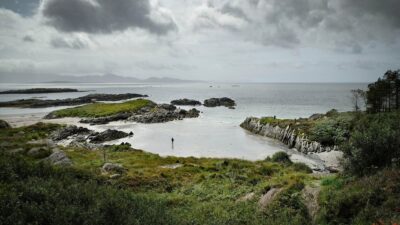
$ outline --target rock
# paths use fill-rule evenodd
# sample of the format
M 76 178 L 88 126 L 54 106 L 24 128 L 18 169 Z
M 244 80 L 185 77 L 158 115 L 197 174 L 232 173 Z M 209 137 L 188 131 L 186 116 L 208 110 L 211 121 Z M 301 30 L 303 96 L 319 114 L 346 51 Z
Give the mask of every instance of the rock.
M 86 104 L 91 103 L 97 101 L 118 101 L 142 97 L 149 97 L 146 95 L 137 94 L 131 93 L 124 94 L 91 94 L 84 96 L 76 98 L 60 99 L 53 100 L 31 99 L 22 99 L 13 101 L 5 102 L 0 102 L 0 107 L 13 107 L 34 108 L 40 108 L 60 106 L 70 106 Z M 51 113 L 44 118 L 48 119 L 52 119 L 57 117 Z
M 258 203 L 261 209 L 266 209 L 268 206 L 274 199 L 282 190 L 282 188 L 271 188 L 266 194 L 262 195 Z
M 180 99 L 171 101 L 171 104 L 176 105 L 187 105 L 192 106 L 201 105 L 201 102 L 200 101 L 184 98 L 185 99 Z
M 337 150 L 337 146 L 329 147 L 331 146 L 323 146 L 319 143 L 314 141 L 310 141 L 307 137 L 301 135 L 297 135 L 295 130 L 290 127 L 282 128 L 277 125 L 265 124 L 261 124 L 259 118 L 252 117 L 248 117 L 240 126 L 245 129 L 253 133 L 264 136 L 279 140 L 280 141 L 285 144 L 290 148 L 295 148 L 296 150 L 305 154 L 311 153 L 324 152 L 331 151 L 332 149 Z
M 121 174 L 122 173 L 126 170 L 124 168 L 121 164 L 113 163 L 105 163 L 102 167 L 103 172 L 107 173 L 114 172 Z
M 6 122 L 7 121 L 2 120 L 0 120 L 0 129 L 7 129 L 12 127 Z
M 255 198 L 255 194 L 256 193 L 253 192 L 249 193 L 243 196 L 236 201 L 238 202 L 243 202 L 253 200 Z
M 50 156 L 45 159 L 46 162 L 47 160 L 50 164 L 54 165 L 63 166 L 71 166 L 72 164 L 72 162 L 63 151 L 55 151 L 55 152 L 50 155 Z
M 86 134 L 90 134 L 91 132 L 89 129 L 72 125 L 73 126 L 68 126 L 65 128 L 58 130 L 51 134 L 51 138 L 56 141 L 58 141 L 66 139 L 71 136 L 76 135 Z
M 196 109 L 192 109 L 188 111 L 187 111 L 183 109 L 179 109 L 174 106 L 166 104 L 162 104 L 157 106 L 156 107 L 145 112 L 143 111 L 137 113 L 131 117 L 130 116 L 129 120 L 141 123 L 159 123 L 171 121 L 176 120 L 181 120 L 185 118 L 194 118 L 199 116 L 200 112 Z
M 156 107 L 167 110 L 168 111 L 173 111 L 177 109 L 177 107 L 171 104 L 160 104 Z
M 316 187 L 306 186 L 302 191 L 302 195 L 304 202 L 309 214 L 314 222 L 315 219 L 318 212 L 320 208 L 318 203 L 318 199 L 319 195 L 321 189 L 319 185 L 315 186 Z
M 42 147 L 33 147 L 35 148 L 31 148 L 27 153 L 28 156 L 35 158 L 43 158 L 49 156 L 51 152 L 49 149 Z
M 236 105 L 235 101 L 229 98 L 225 97 L 221 98 L 211 98 L 204 101 L 204 106 L 207 107 L 214 107 L 221 106 L 230 107 L 234 107 Z
M 110 141 L 127 137 L 129 136 L 129 134 L 122 131 L 107 129 L 107 130 L 100 133 L 95 133 L 90 135 L 88 138 L 89 139 L 91 143 L 100 143 L 108 141 Z

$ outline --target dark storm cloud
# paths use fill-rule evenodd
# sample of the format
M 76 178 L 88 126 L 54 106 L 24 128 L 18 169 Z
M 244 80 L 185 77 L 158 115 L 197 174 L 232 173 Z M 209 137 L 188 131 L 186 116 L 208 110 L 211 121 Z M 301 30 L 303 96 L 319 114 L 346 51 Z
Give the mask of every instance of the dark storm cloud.
M 176 25 L 172 19 L 166 15 L 163 22 L 151 20 L 150 15 L 154 9 L 150 6 L 149 0 L 48 0 L 44 3 L 42 13 L 48 19 L 48 23 L 60 31 L 69 32 L 105 33 L 111 33 L 115 31 L 122 31 L 131 28 L 141 28 L 155 34 L 161 35 L 165 34 L 169 31 L 176 29 Z
M 250 37 L 265 45 L 272 45 L 284 47 L 294 47 L 310 40 L 314 37 L 328 44 L 340 43 L 345 49 L 349 49 L 351 53 L 362 53 L 364 46 L 362 45 L 372 41 L 385 42 L 396 41 L 397 37 L 400 32 L 400 0 L 394 0 L 323 0 L 237 0 L 234 5 L 230 3 L 219 5 L 209 5 L 223 14 L 232 16 L 247 21 L 248 26 L 241 26 L 243 36 Z M 312 33 L 312 35 L 306 35 Z
M 77 38 L 75 38 L 71 40 L 64 39 L 64 38 L 57 37 L 52 39 L 51 38 L 50 44 L 52 47 L 57 48 L 62 48 L 73 49 L 77 50 L 86 48 L 88 47 L 87 43 L 84 42 Z

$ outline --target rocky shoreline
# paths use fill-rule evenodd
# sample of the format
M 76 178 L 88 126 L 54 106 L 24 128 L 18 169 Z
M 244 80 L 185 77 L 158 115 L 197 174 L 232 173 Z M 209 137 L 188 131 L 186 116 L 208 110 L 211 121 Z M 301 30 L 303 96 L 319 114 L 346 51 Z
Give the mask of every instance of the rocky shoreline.
M 244 129 L 250 131 L 251 133 L 271 138 L 278 140 L 287 145 L 289 149 L 295 149 L 296 151 L 310 156 L 310 158 L 318 160 L 322 162 L 324 161 L 317 155 L 323 153 L 331 153 L 336 156 L 342 154 L 333 154 L 336 153 L 341 153 L 337 146 L 324 146 L 317 142 L 309 140 L 305 135 L 296 133 L 296 130 L 289 126 L 282 128 L 280 126 L 267 123 L 268 124 L 261 124 L 261 119 L 254 117 L 248 117 L 240 126 Z M 340 167 L 337 162 L 335 163 L 326 163 L 321 165 L 321 168 L 316 169 L 322 171 L 336 172 L 340 170 Z M 329 160 L 327 161 L 337 161 L 335 157 L 335 159 Z M 327 158 L 326 154 L 323 157 Z
M 31 99 L 23 99 L 5 102 L 0 102 L 0 107 L 8 107 L 29 108 L 44 108 L 48 107 L 67 106 L 72 106 L 85 104 L 92 103 L 98 101 L 118 101 L 136 98 L 148 97 L 148 95 L 137 94 L 133 93 L 128 93 L 124 94 L 91 94 L 84 96 L 76 98 L 60 99 L 53 100 Z

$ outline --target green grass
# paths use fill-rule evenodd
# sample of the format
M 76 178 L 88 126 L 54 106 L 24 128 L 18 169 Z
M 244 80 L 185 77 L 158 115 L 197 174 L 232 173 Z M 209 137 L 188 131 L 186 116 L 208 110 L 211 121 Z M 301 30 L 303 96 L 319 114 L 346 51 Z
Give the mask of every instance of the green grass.
M 102 210 L 113 215 L 109 219 L 109 224 L 191 224 L 307 224 L 308 216 L 300 202 L 299 190 L 285 194 L 277 198 L 278 203 L 263 211 L 258 208 L 258 199 L 272 187 L 279 187 L 289 191 L 291 187 L 311 183 L 315 179 L 305 172 L 284 164 L 268 161 L 251 161 L 232 159 L 180 157 L 165 157 L 126 147 L 111 146 L 105 149 L 108 162 L 121 163 L 127 171 L 120 178 L 111 179 L 109 174 L 102 174 L 101 167 L 104 163 L 102 150 L 96 151 L 66 147 L 62 148 L 74 163 L 72 169 L 51 169 L 40 166 L 40 160 L 27 157 L 25 151 L 18 155 L 10 156 L 1 155 L 0 172 L 9 177 L 0 184 L 0 200 L 3 205 L 0 214 L 5 224 L 10 224 L 12 220 L 16 224 L 33 223 L 46 224 L 45 220 L 61 224 L 82 223 L 91 224 L 102 224 Z M 48 133 L 57 128 L 56 125 L 39 124 L 33 126 L 15 129 L 7 129 L 0 132 L 0 141 L 7 140 L 10 147 L 0 148 L 1 152 L 8 152 L 18 146 L 28 150 L 30 145 L 26 143 L 30 139 L 25 137 L 28 131 L 40 139 L 48 137 Z M 242 202 L 236 200 L 252 192 L 256 195 L 254 200 Z M 162 166 L 179 163 L 183 166 L 175 169 L 163 168 Z M 88 210 L 100 219 L 96 220 L 91 217 L 83 218 Z M 52 220 L 51 215 L 58 210 L 64 211 Z M 24 215 L 29 215 L 32 213 L 29 222 Z M 15 158 L 20 155 L 25 163 Z M 61 186 L 63 190 L 57 195 L 56 192 Z M 122 200 L 121 207 L 116 203 Z M 87 203 L 89 208 L 83 209 Z M 289 200 L 292 195 L 297 197 Z M 69 194 L 77 197 L 70 198 Z M 154 204 L 154 208 L 148 206 Z M 138 206 L 142 206 L 139 211 Z
M 89 104 L 77 107 L 64 109 L 52 112 L 55 116 L 60 118 L 63 117 L 101 117 L 114 115 L 119 113 L 128 112 L 134 112 L 142 108 L 148 106 L 152 106 L 156 104 L 150 100 L 142 99 L 136 99 L 138 100 L 133 100 L 121 103 L 97 103 Z

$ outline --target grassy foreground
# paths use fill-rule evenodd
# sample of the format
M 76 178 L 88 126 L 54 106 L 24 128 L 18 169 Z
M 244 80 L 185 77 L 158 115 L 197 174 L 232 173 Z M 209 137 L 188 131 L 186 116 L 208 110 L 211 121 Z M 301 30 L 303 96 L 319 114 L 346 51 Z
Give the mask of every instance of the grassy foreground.
M 67 117 L 99 117 L 115 115 L 115 114 L 127 112 L 134 112 L 144 107 L 149 106 L 155 105 L 155 103 L 149 100 L 145 99 L 136 99 L 138 100 L 133 100 L 120 103 L 94 103 L 76 107 L 59 110 L 52 112 L 53 115 L 58 118 Z
M 131 148 L 125 145 L 111 146 L 104 149 L 107 153 L 107 161 L 122 164 L 126 170 L 121 177 L 112 178 L 100 170 L 103 163 L 103 151 L 93 151 L 77 148 L 62 148 L 75 164 L 70 168 L 53 167 L 40 161 L 46 154 L 33 157 L 29 155 L 29 149 L 46 145 L 41 140 L 48 137 L 49 132 L 59 129 L 60 125 L 38 124 L 27 127 L 0 130 L 0 221 L 5 224 L 219 224 L 371 224 L 381 222 L 385 224 L 394 224 L 400 220 L 400 212 L 397 204 L 400 197 L 400 173 L 395 170 L 386 170 L 376 175 L 360 179 L 338 176 L 320 177 L 310 175 L 308 170 L 301 165 L 290 163 L 285 154 L 278 154 L 267 160 L 253 162 L 233 159 L 164 157 Z M 322 185 L 319 201 L 320 208 L 313 221 L 306 207 L 308 203 L 303 197 L 304 187 L 317 187 Z M 266 209 L 261 209 L 258 203 L 260 197 L 273 187 L 283 189 Z M 254 198 L 247 200 L 242 199 L 250 193 L 254 193 Z M 175 163 L 181 167 L 172 168 Z

